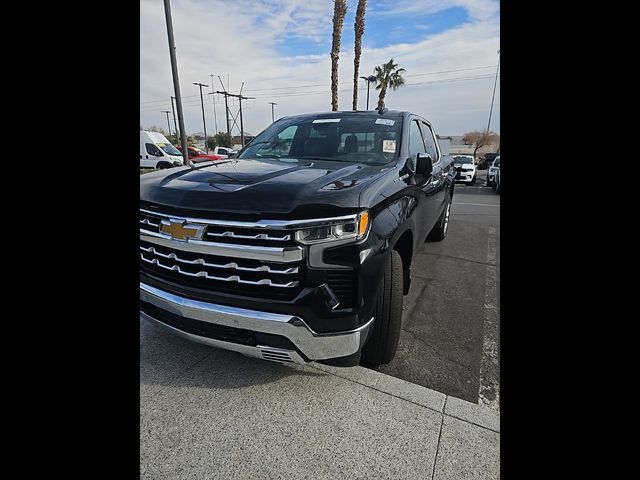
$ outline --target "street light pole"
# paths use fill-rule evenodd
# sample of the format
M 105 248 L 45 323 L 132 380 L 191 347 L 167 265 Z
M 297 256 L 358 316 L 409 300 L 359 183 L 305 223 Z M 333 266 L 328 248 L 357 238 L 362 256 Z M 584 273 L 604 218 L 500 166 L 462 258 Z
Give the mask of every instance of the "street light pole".
M 172 113 L 168 110 L 164 111 L 161 111 L 161 112 L 166 114 L 168 127 L 169 129 L 169 136 L 171 136 L 171 131 L 169 117 L 169 113 Z
M 175 50 L 176 49 L 174 40 L 173 31 L 171 11 L 170 0 L 164 0 L 165 17 L 166 21 L 169 47 L 173 81 L 178 113 L 178 119 L 180 127 L 180 131 L 183 159 L 184 164 L 190 166 L 191 162 L 188 157 L 188 149 L 185 131 L 181 97 L 180 92 L 179 80 L 177 66 L 177 62 Z
M 199 86 L 200 91 L 201 103 L 203 121 L 205 150 L 208 154 L 207 138 L 206 129 L 206 121 L 205 117 L 204 104 L 202 92 L 202 87 L 208 87 L 208 85 L 201 83 L 194 82 L 193 84 Z
M 367 110 L 369 110 L 369 93 L 370 85 L 371 83 L 376 81 L 378 79 L 373 75 L 371 75 L 367 77 L 361 76 L 360 78 L 365 80 L 367 83 Z
M 273 102 L 269 102 L 271 105 L 272 119 L 272 123 L 274 123 L 274 105 L 277 105 L 277 103 Z
M 500 63 L 500 50 L 497 51 L 497 52 L 499 56 L 496 72 L 493 91 L 492 99 L 487 128 L 486 133 L 487 136 L 489 132 L 491 118 L 492 114 L 493 105 L 494 105 L 495 92 L 496 88 L 499 69 Z

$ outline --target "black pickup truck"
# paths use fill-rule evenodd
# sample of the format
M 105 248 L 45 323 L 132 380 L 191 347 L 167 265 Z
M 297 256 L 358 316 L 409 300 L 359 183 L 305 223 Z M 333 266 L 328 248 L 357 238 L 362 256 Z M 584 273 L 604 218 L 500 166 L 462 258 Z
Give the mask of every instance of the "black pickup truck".
M 451 157 L 442 156 L 430 122 L 410 112 L 381 110 L 308 114 L 281 118 L 256 137 L 235 158 L 150 173 L 140 176 L 140 316 L 190 340 L 272 361 L 300 363 L 315 361 L 339 366 L 376 365 L 390 362 L 395 355 L 401 326 L 403 296 L 410 291 L 412 257 L 424 241 L 441 241 L 446 235 L 454 187 L 454 172 Z

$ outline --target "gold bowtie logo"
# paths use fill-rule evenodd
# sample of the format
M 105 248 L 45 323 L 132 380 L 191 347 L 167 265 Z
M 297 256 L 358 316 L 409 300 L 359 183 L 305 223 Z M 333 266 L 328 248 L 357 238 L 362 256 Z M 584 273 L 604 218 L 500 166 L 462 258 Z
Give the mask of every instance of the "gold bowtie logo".
M 189 239 L 200 239 L 204 230 L 204 226 L 200 226 L 191 224 L 189 225 L 183 221 L 169 220 L 171 221 L 162 220 L 160 227 L 160 231 L 171 236 L 175 240 L 185 241 Z

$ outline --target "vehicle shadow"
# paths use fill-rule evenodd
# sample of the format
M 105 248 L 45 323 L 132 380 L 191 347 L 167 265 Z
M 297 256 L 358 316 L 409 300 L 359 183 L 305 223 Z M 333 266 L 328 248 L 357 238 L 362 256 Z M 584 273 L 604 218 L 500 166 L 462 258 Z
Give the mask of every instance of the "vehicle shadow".
M 222 350 L 188 341 L 147 322 L 141 321 L 140 328 L 140 380 L 141 396 L 144 391 L 155 390 L 159 387 L 168 386 L 173 387 L 192 387 L 208 389 L 235 389 L 278 382 L 290 376 L 309 377 L 329 375 L 319 371 L 312 371 L 309 367 L 272 362 L 245 356 L 236 352 Z

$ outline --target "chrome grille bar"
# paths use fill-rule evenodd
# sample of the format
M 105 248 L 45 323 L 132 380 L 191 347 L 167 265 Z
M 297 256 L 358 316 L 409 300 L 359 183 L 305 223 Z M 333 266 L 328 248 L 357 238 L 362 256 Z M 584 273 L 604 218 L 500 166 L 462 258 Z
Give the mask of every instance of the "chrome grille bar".
M 268 247 L 249 245 L 211 242 L 198 240 L 180 241 L 172 240 L 171 236 L 161 233 L 140 229 L 140 239 L 150 243 L 174 249 L 197 253 L 217 256 L 248 259 L 283 263 L 296 262 L 300 262 L 303 258 L 303 254 L 304 250 L 299 246 Z
M 144 218 L 143 220 L 140 220 L 140 224 L 143 225 L 148 225 L 154 227 L 159 227 L 160 224 L 151 222 L 148 218 Z
M 205 271 L 201 271 L 193 273 L 182 270 L 178 265 L 168 266 L 162 264 L 155 258 L 150 260 L 141 255 L 141 259 L 146 262 L 171 271 L 175 271 L 181 274 L 193 277 L 198 277 L 227 282 L 235 282 L 243 284 L 260 285 L 283 288 L 288 288 L 297 286 L 300 282 L 296 281 L 292 281 L 284 283 L 278 283 L 268 279 L 262 279 L 258 281 L 244 280 L 238 276 L 234 275 L 227 277 L 219 277 L 212 275 Z
M 146 252 L 182 263 L 194 265 L 200 265 L 208 267 L 226 269 L 234 269 L 243 271 L 258 272 L 263 272 L 281 274 L 294 274 L 299 272 L 299 268 L 295 267 L 282 269 L 277 269 L 266 265 L 262 265 L 258 267 L 246 267 L 240 266 L 235 262 L 230 262 L 223 264 L 208 263 L 204 259 L 200 258 L 193 260 L 188 260 L 180 258 L 174 253 L 165 254 L 156 250 L 154 247 L 150 247 L 146 248 L 140 245 L 140 250 Z
M 220 237 L 224 238 L 226 237 L 240 239 L 251 239 L 262 240 L 283 241 L 287 241 L 291 240 L 291 235 L 287 234 L 282 237 L 272 236 L 268 234 L 264 233 L 253 235 L 243 235 L 236 233 L 232 231 L 226 231 L 222 233 L 211 232 L 207 234 L 207 236 L 216 237 Z

